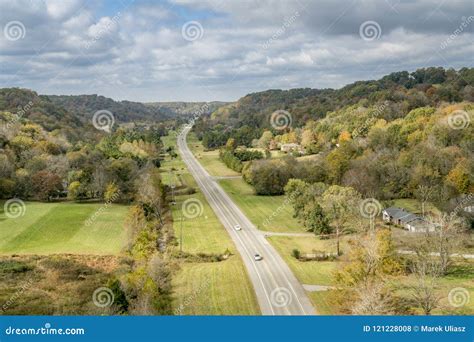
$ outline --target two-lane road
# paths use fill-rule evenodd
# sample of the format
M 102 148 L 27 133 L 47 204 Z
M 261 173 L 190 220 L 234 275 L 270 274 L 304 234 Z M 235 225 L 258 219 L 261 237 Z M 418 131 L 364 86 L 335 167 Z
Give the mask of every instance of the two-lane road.
M 211 206 L 233 240 L 245 264 L 254 288 L 261 311 L 263 315 L 313 315 L 315 311 L 303 288 L 284 261 L 276 251 L 268 242 L 260 231 L 255 227 L 218 184 L 199 163 L 186 144 L 186 136 L 192 127 L 187 126 L 178 137 L 178 147 L 183 160 L 186 164 Z M 254 256 L 257 252 L 262 256 L 264 260 L 258 261 L 254 260 Z M 239 232 L 235 228 L 236 224 L 243 228 Z

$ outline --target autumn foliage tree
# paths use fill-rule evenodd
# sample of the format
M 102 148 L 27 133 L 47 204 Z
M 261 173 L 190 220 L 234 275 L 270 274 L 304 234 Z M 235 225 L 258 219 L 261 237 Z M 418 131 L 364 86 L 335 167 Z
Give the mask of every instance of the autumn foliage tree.
M 62 182 L 60 177 L 48 171 L 44 170 L 38 172 L 32 176 L 32 182 L 36 196 L 41 200 L 49 201 L 53 196 L 57 196 L 62 189 Z

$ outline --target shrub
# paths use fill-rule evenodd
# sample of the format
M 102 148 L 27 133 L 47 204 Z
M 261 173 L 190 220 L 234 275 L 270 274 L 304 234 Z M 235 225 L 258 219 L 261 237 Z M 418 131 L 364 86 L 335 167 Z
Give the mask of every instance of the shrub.
M 300 251 L 297 249 L 293 249 L 292 252 L 292 256 L 297 259 L 299 260 L 301 255 Z

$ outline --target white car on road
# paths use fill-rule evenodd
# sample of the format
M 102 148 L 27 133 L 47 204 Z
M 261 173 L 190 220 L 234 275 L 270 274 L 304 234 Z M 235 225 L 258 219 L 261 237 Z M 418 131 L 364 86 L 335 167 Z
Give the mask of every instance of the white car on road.
M 263 258 L 260 254 L 256 253 L 254 256 L 254 260 L 257 261 L 261 261 Z

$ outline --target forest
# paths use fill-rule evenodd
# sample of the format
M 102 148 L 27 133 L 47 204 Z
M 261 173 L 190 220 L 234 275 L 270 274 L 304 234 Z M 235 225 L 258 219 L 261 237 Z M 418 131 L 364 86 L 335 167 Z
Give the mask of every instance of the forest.
M 290 179 L 295 178 L 311 183 L 321 183 L 351 187 L 363 196 L 386 200 L 401 198 L 420 198 L 422 188 L 429 188 L 429 199 L 445 210 L 455 207 L 459 200 L 474 191 L 474 138 L 473 126 L 471 122 L 474 109 L 474 69 L 464 68 L 458 71 L 440 68 L 426 68 L 410 73 L 404 71 L 390 74 L 376 81 L 363 81 L 354 83 L 337 90 L 296 89 L 285 91 L 274 90 L 248 95 L 233 104 L 221 108 L 198 122 L 195 128 L 205 147 L 213 148 L 225 145 L 231 139 L 239 146 L 260 150 L 268 156 L 270 151 L 279 151 L 283 144 L 296 144 L 302 152 L 286 153 L 280 158 L 269 158 L 245 163 L 241 166 L 244 179 L 255 188 L 257 195 L 281 195 Z M 272 113 L 280 113 L 276 120 Z

